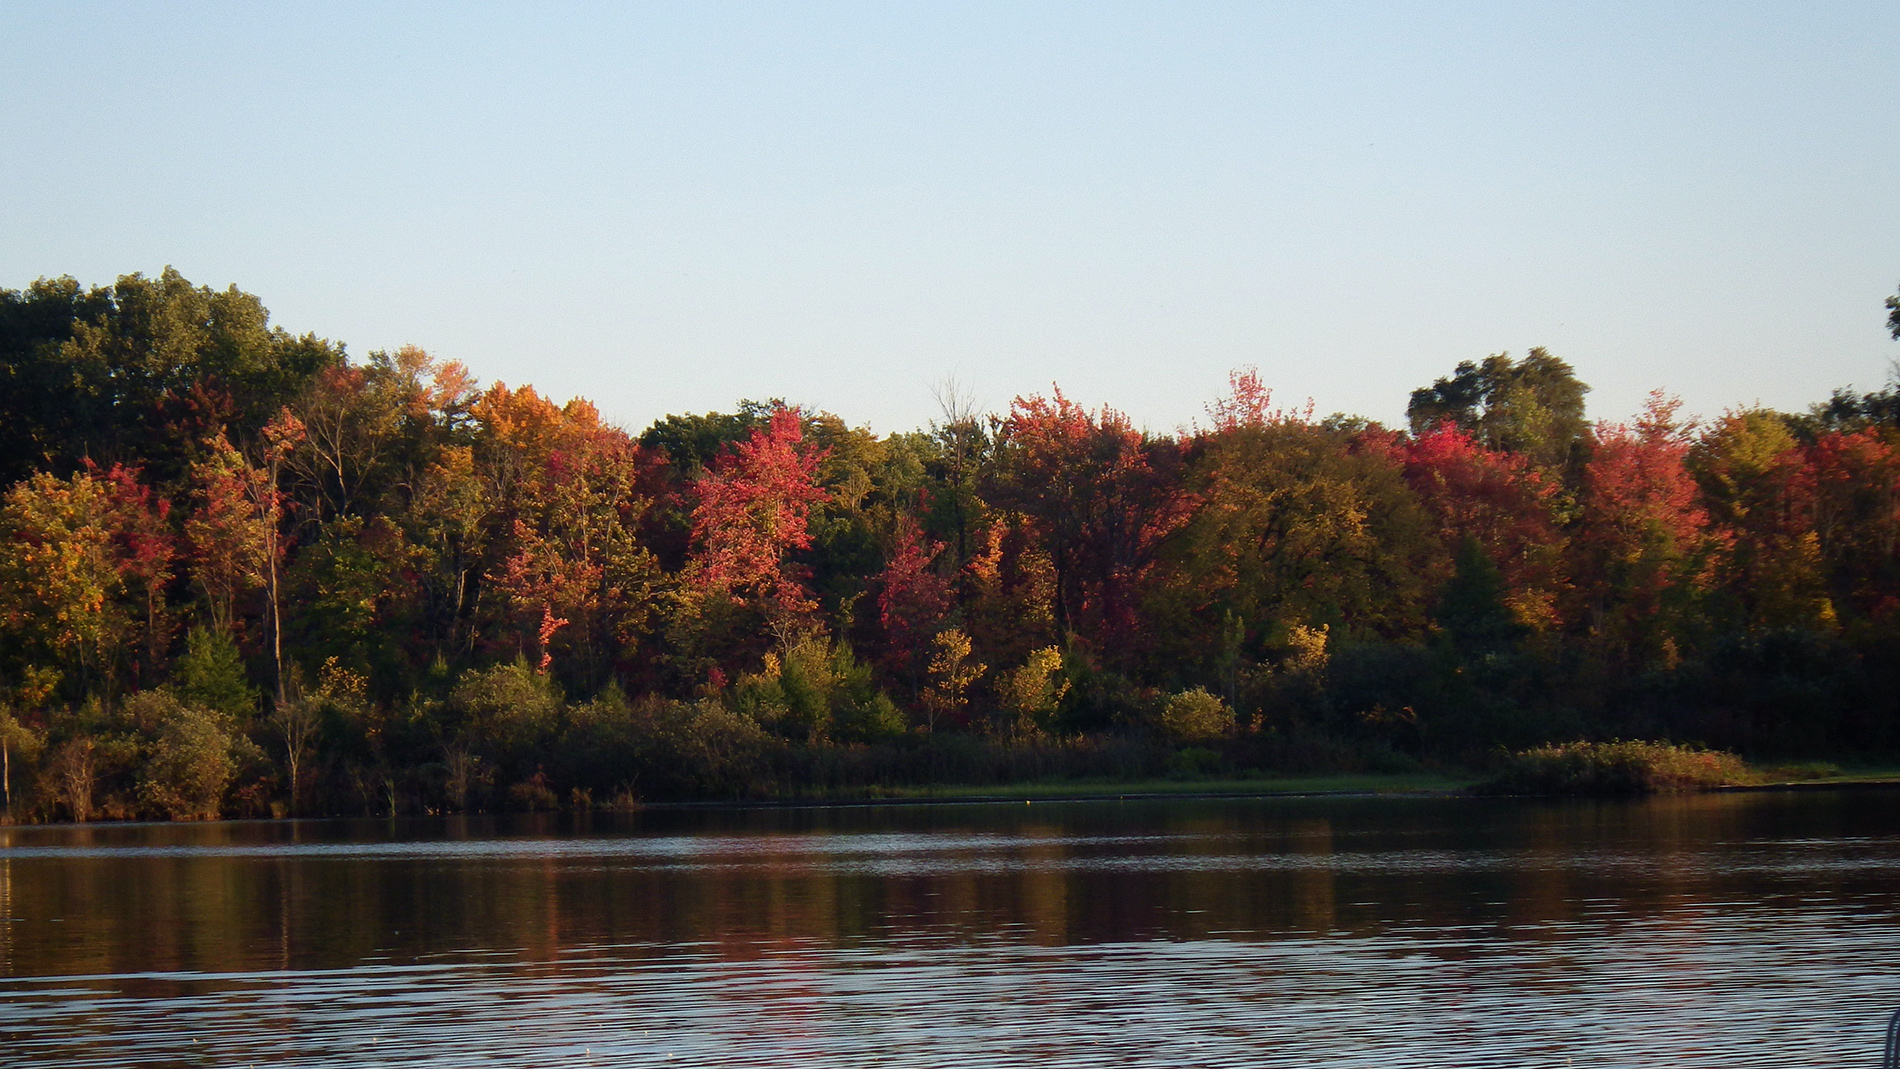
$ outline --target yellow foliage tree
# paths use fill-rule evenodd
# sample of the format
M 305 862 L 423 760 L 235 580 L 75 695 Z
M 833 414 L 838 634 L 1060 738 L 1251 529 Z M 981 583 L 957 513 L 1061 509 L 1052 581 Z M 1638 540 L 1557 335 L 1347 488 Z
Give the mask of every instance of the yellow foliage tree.
M 1064 663 L 1058 647 L 1048 646 L 1031 651 L 1023 665 L 1004 674 L 997 686 L 1002 706 L 1012 715 L 1010 727 L 1014 734 L 1025 737 L 1035 735 L 1046 729 L 1060 702 L 1069 690 L 1069 681 L 1058 677 Z
M 131 631 L 134 622 L 116 601 L 124 586 L 112 545 L 108 493 L 106 484 L 83 473 L 65 481 L 42 471 L 8 490 L 0 516 L 0 623 L 20 637 L 36 654 L 79 667 L 82 675 L 103 670 L 111 654 Z
M 971 658 L 971 643 L 969 637 L 959 629 L 952 628 L 938 634 L 933 640 L 933 654 L 927 669 L 928 681 L 921 699 L 927 716 L 926 731 L 934 730 L 939 718 L 955 718 L 966 706 L 968 688 L 987 670 L 987 666 Z
M 1175 741 L 1187 743 L 1206 741 L 1229 733 L 1235 725 L 1234 712 L 1221 700 L 1199 686 L 1170 696 L 1164 706 L 1160 722 L 1166 734 Z

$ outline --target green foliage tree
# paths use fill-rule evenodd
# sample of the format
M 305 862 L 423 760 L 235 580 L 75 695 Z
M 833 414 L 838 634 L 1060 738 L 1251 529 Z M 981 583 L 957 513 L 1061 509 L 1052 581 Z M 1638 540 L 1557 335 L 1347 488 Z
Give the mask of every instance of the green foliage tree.
M 924 487 L 925 509 L 932 532 L 946 539 L 958 566 L 969 560 L 976 548 L 974 540 L 982 522 L 986 504 L 980 492 L 986 466 L 993 460 L 994 437 L 987 432 L 971 394 L 952 377 L 944 381 L 935 392 L 943 418 L 932 425 L 927 435 L 922 435 L 917 454 L 923 458 L 928 480 Z
M 58 474 L 73 470 L 85 450 L 74 445 L 97 440 L 100 430 L 112 421 L 106 369 L 71 361 L 65 348 L 77 324 L 102 317 L 111 311 L 110 289 L 86 289 L 70 277 L 38 280 L 22 291 L 0 289 L 0 485 L 12 485 L 42 469 Z
M 773 411 L 784 406 L 778 401 L 763 402 L 742 401 L 734 413 L 679 414 L 664 416 L 640 435 L 639 445 L 656 450 L 666 457 L 679 478 L 689 483 L 705 473 L 714 461 L 751 436 L 753 432 L 769 424 Z
M 240 651 L 229 635 L 217 629 L 195 626 L 187 632 L 184 652 L 173 666 L 173 685 L 180 699 L 193 706 L 213 711 L 238 723 L 245 723 L 255 716 L 258 706 L 258 690 L 249 682 Z
M 1345 432 L 1289 415 L 1235 417 L 1247 403 L 1229 400 L 1217 430 L 1203 439 L 1190 462 L 1188 487 L 1200 505 L 1168 562 L 1175 573 L 1155 609 L 1188 617 L 1181 623 L 1156 628 L 1173 639 L 1162 648 L 1175 664 L 1205 663 L 1209 672 L 1221 671 L 1215 661 L 1252 651 L 1276 625 L 1328 625 L 1348 635 L 1400 640 L 1421 634 L 1433 588 L 1447 569 L 1436 526 L 1404 478 L 1405 467 L 1386 436 L 1376 432 Z M 1230 676 L 1240 668 L 1237 661 L 1224 669 Z M 1239 642 L 1227 641 L 1238 627 Z
M 1824 581 L 1820 539 L 1799 502 L 1801 455 L 1790 421 L 1781 414 L 1756 408 L 1727 413 L 1700 436 L 1687 457 L 1711 519 L 1724 534 L 1712 557 L 1713 611 L 1722 626 L 1738 629 L 1799 628 L 1832 631 L 1838 620 Z
M 525 779 L 546 756 L 546 746 L 561 729 L 564 700 L 551 679 L 535 670 L 523 659 L 465 673 L 457 682 L 451 695 L 451 705 L 460 720 L 454 734 L 471 752 L 516 779 Z
M 1526 636 L 1527 630 L 1512 612 L 1506 601 L 1509 591 L 1500 569 L 1476 539 L 1467 537 L 1460 544 L 1453 575 L 1440 593 L 1433 615 L 1459 651 L 1468 657 L 1481 657 L 1510 651 Z
M 1580 450 L 1587 428 L 1583 398 L 1590 388 L 1577 379 L 1570 365 L 1542 348 L 1532 348 L 1520 362 L 1506 353 L 1493 354 L 1480 362 L 1462 361 L 1450 377 L 1438 379 L 1430 386 L 1413 391 L 1406 412 L 1415 434 L 1448 422 L 1476 435 L 1488 448 L 1523 454 L 1542 467 L 1563 472 L 1581 460 Z
M 732 689 L 732 708 L 771 731 L 807 742 L 834 739 L 849 742 L 869 742 L 901 735 L 906 726 L 900 709 L 876 686 L 871 668 L 857 660 L 848 644 L 820 637 L 805 639 L 777 653 L 766 654 L 760 671 L 742 675 Z
M 271 325 L 263 303 L 233 286 L 223 291 L 193 285 L 169 266 L 156 279 L 137 274 L 122 276 L 113 286 L 82 290 L 72 279 L 42 280 L 23 293 L 8 291 L 0 300 L 0 356 L 10 388 L 0 392 L 0 423 L 21 451 L 2 453 L 10 464 L 24 458 L 62 474 L 88 459 L 138 461 L 162 484 L 177 478 L 201 439 L 225 426 L 242 440 L 252 437 L 322 370 L 343 363 L 343 350 L 311 335 L 295 336 Z

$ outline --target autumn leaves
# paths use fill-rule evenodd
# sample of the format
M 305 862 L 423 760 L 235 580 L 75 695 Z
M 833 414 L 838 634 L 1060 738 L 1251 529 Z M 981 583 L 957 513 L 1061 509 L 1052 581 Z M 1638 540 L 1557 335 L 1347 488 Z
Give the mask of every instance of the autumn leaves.
M 835 775 L 846 750 L 906 754 L 953 737 L 1006 749 L 1112 738 L 1159 770 L 1181 746 L 1231 771 L 1294 752 L 1456 758 L 1492 747 L 1639 730 L 1731 746 L 1896 737 L 1889 700 L 1900 616 L 1900 440 L 1893 392 L 1839 396 L 1805 414 L 1742 408 L 1696 424 L 1660 393 L 1628 423 L 1588 422 L 1571 367 L 1543 350 L 1470 362 L 1412 395 L 1407 428 L 1277 406 L 1258 372 L 1238 371 L 1201 426 L 1160 435 L 1052 389 L 988 417 L 954 405 L 939 425 L 880 436 L 830 414 L 769 402 L 667 417 L 634 436 L 579 399 L 561 405 L 410 348 L 349 362 L 332 344 L 271 330 L 255 297 L 197 289 L 170 274 L 89 291 L 63 280 L 0 296 L 6 486 L 0 518 L 0 752 L 69 810 L 188 815 L 243 809 L 437 808 L 748 789 L 773 776 Z

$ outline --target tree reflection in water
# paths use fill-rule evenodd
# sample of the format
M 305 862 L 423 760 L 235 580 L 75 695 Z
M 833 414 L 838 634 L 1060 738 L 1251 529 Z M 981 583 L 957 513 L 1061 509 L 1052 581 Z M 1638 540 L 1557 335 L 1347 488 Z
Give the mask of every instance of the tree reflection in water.
M 1631 803 L 1549 803 L 1464 799 L 1304 799 L 652 812 L 610 816 L 0 829 L 0 1032 L 14 1066 L 226 1063 L 454 1065 L 486 1053 L 528 1065 L 610 1057 L 614 1064 L 1155 1064 L 1516 1065 L 1566 1056 L 1576 1065 L 1822 1064 L 1873 1056 L 1900 977 L 1875 967 L 1900 940 L 1900 817 L 1888 794 L 1709 795 Z

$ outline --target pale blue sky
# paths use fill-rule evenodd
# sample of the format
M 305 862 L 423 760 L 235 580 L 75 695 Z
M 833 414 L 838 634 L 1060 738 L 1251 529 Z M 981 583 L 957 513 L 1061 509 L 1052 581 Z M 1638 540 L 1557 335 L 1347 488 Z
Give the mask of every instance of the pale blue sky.
M 259 293 L 282 325 L 344 340 L 355 354 L 414 342 L 482 376 L 590 398 L 635 431 L 662 413 L 727 408 L 740 397 L 786 396 L 883 430 L 915 428 L 936 414 L 930 386 L 953 372 L 992 407 L 1056 381 L 1077 400 L 1112 403 L 1159 431 L 1193 419 L 1238 365 L 1256 364 L 1283 399 L 1396 420 L 1409 390 L 1485 353 L 1547 345 L 1593 385 L 1592 415 L 1625 416 L 1662 385 L 1705 414 L 1749 402 L 1799 409 L 1841 384 L 1878 388 L 1896 355 L 1880 303 L 1900 282 L 1900 4 L 1138 4 L 90 5 L 14 3 L 0 7 L 0 286 L 66 273 L 90 283 L 173 264 L 194 281 Z

